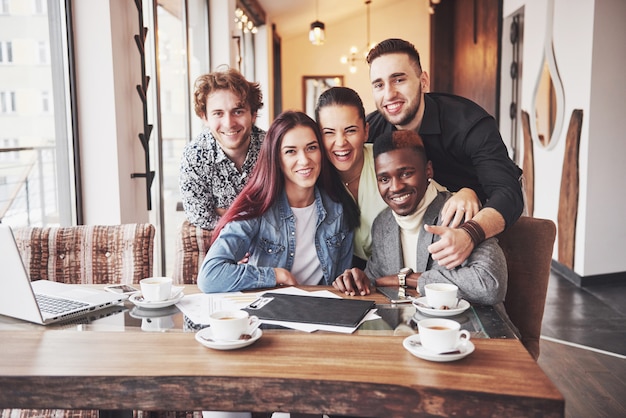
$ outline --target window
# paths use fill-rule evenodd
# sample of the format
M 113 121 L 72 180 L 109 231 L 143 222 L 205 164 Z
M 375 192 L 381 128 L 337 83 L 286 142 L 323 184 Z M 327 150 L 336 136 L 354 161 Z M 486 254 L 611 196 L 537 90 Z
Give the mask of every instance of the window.
M 10 149 L 18 147 L 18 143 L 17 139 L 13 138 L 5 138 L 1 140 L 2 145 L 2 149 L 9 150 L 6 152 L 0 153 L 0 162 L 10 162 L 17 161 L 18 157 L 18 151 L 10 151 Z
M 12 42 L 10 41 L 0 41 L 0 63 L 8 64 L 13 62 L 12 47 Z
M 39 41 L 38 44 L 38 63 L 43 65 L 48 64 L 49 64 L 50 60 L 49 59 L 49 52 L 48 43 L 45 41 Z
M 45 0 L 33 0 L 34 2 L 34 13 L 37 14 L 46 14 L 47 12 L 47 1 Z
M 157 67 L 159 72 L 159 128 L 162 139 L 161 162 L 162 183 L 158 185 L 162 199 L 162 213 L 151 213 L 153 223 L 161 229 L 161 244 L 163 248 L 164 272 L 170 272 L 174 263 L 177 232 L 185 218 L 184 212 L 177 210 L 180 197 L 178 182 L 180 162 L 183 148 L 188 141 L 202 130 L 202 124 L 193 111 L 193 83 L 198 76 L 209 71 L 208 1 L 204 0 L 158 0 L 156 9 L 158 32 L 157 42 L 159 57 L 149 56 L 152 66 L 151 74 L 154 80 Z M 149 93 L 153 94 L 157 91 L 151 87 Z
M 173 112 L 173 107 L 172 105 L 173 101 L 173 97 L 172 92 L 173 91 L 167 90 L 165 92 L 164 90 L 162 97 L 163 97 L 163 101 L 162 112 Z
M 13 113 L 16 111 L 15 106 L 15 91 L 0 91 L 0 113 L 6 114 L 9 113 Z
M 42 112 L 44 113 L 48 113 L 51 111 L 50 96 L 50 92 L 48 91 L 43 91 L 42 94 Z
M 20 52 L 16 57 L 19 71 L 15 71 L 14 66 L 0 65 L 0 79 L 5 90 L 0 90 L 0 114 L 3 138 L 0 142 L 0 177 L 5 180 L 0 186 L 0 222 L 16 227 L 25 226 L 71 225 L 76 223 L 76 202 L 73 171 L 72 138 L 69 103 L 69 48 L 67 40 L 68 29 L 66 23 L 70 20 L 65 10 L 66 0 L 29 0 L 18 3 L 27 13 L 8 15 L 9 0 L 0 0 L 0 13 L 4 13 L 0 35 L 4 37 L 0 44 L 0 64 L 13 63 L 12 43 L 4 39 L 20 40 L 19 46 Z

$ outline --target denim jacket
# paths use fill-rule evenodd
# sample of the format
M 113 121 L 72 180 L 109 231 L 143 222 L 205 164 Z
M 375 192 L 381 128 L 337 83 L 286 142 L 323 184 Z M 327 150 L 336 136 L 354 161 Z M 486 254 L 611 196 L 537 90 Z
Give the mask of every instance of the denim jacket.
M 284 190 L 278 200 L 260 217 L 243 221 L 233 221 L 224 226 L 215 242 L 211 246 L 198 273 L 198 286 L 205 293 L 227 292 L 276 286 L 275 266 L 291 270 L 294 262 L 296 221 Z M 341 204 L 330 199 L 328 195 L 315 187 L 315 202 L 317 217 L 315 240 L 316 251 L 323 273 L 322 285 L 331 285 L 335 278 L 351 265 L 353 246 L 353 233 L 343 221 L 343 208 Z M 249 251 L 250 255 L 248 263 L 237 264 Z

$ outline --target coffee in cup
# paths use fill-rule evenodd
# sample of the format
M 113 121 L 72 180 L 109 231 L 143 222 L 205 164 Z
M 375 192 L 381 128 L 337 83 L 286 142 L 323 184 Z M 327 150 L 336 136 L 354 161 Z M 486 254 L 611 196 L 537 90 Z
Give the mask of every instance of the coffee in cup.
M 152 302 L 156 302 L 168 300 L 171 296 L 172 282 L 173 282 L 172 278 L 166 277 L 149 277 L 140 281 L 141 292 L 145 301 Z
M 457 296 L 458 288 L 456 285 L 448 283 L 432 283 L 424 285 L 426 298 L 429 306 L 435 309 L 451 309 L 457 306 Z
M 449 319 L 434 318 L 418 321 L 418 330 L 422 346 L 434 353 L 440 353 L 450 351 L 456 349 L 470 339 L 470 333 L 466 330 L 461 330 L 459 322 Z
M 243 310 L 232 310 L 228 311 L 224 310 L 212 313 L 209 317 L 209 324 L 212 331 L 212 337 L 216 340 L 238 340 L 243 335 L 252 335 L 259 326 L 260 322 L 258 317 L 249 315 L 249 313 Z

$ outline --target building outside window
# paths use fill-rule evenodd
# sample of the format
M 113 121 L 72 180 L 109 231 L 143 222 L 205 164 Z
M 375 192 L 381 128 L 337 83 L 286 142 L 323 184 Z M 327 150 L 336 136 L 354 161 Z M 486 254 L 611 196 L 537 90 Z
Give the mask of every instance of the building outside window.
M 50 61 L 49 56 L 49 48 L 46 41 L 39 41 L 37 46 L 38 48 L 38 53 L 37 55 L 38 59 L 38 63 L 43 65 L 48 64 L 49 64 Z
M 13 113 L 16 111 L 15 98 L 15 91 L 0 91 L 0 113 L 5 114 Z
M 0 41 L 0 64 L 9 64 L 13 62 L 13 58 L 12 43 L 11 41 Z
M 48 91 L 43 91 L 41 92 L 42 102 L 42 112 L 45 113 L 49 113 L 51 110 L 50 96 L 50 92 Z
M 33 0 L 34 2 L 34 13 L 37 14 L 46 14 L 47 12 L 47 1 L 45 0 Z

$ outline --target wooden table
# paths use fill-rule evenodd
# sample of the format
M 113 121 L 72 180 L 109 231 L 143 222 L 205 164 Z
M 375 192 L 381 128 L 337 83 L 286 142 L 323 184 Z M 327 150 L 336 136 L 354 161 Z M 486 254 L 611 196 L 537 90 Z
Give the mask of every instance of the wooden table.
M 17 331 L 0 329 L 0 408 L 40 408 L 134 410 L 203 410 L 280 411 L 350 415 L 369 417 L 444 416 L 564 416 L 564 399 L 517 339 L 475 339 L 476 351 L 460 361 L 448 363 L 433 363 L 416 358 L 402 347 L 403 336 L 382 336 L 367 334 L 302 333 L 267 329 L 262 338 L 247 348 L 231 351 L 215 351 L 198 344 L 191 332 L 109 332 L 56 330 L 52 328 L 37 327 Z

